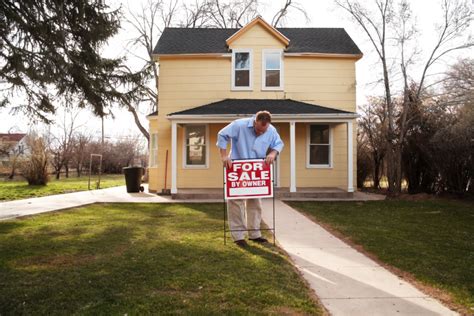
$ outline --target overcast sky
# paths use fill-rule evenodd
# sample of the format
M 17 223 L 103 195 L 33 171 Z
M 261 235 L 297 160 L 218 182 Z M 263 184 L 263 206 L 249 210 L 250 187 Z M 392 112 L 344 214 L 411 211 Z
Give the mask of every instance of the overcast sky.
M 376 63 L 376 59 L 371 45 L 363 33 L 347 15 L 330 0 L 299 0 L 298 2 L 306 11 L 311 21 L 306 22 L 301 14 L 296 11 L 292 13 L 285 23 L 285 27 L 343 27 L 363 52 L 365 56 L 356 63 L 357 82 L 357 104 L 361 106 L 365 101 L 367 96 L 382 94 L 381 85 L 374 84 L 381 67 Z M 439 0 L 414 0 L 410 2 L 420 34 L 419 39 L 419 47 L 427 54 L 432 48 L 435 42 L 436 35 L 434 26 L 440 17 Z M 109 118 L 105 119 L 105 126 L 106 136 L 112 138 L 125 137 L 139 133 L 133 121 L 131 114 L 124 110 L 114 109 L 115 119 Z M 122 28 L 120 32 L 109 44 L 104 53 L 109 56 L 115 56 L 124 54 L 127 41 L 136 35 L 127 23 L 122 23 Z M 27 131 L 30 123 L 28 119 L 21 115 L 13 115 L 4 109 L 0 114 L 0 133 L 4 133 L 14 127 L 15 131 Z M 101 128 L 100 120 L 85 110 L 79 116 L 77 125 L 81 125 L 93 134 L 99 136 Z M 278 9 L 286 1 L 282 0 L 260 1 L 265 8 L 261 13 L 264 19 L 271 22 L 273 16 Z M 128 1 L 108 0 L 114 8 L 121 4 L 124 12 L 129 9 L 137 12 L 146 0 L 132 0 Z M 473 51 L 466 50 L 446 58 L 431 72 L 436 73 L 442 72 L 447 64 L 452 64 L 457 58 L 470 55 Z M 144 108 L 142 115 L 142 122 L 148 127 L 145 116 L 149 110 Z M 136 66 L 140 66 L 139 62 L 131 58 L 130 62 Z M 472 7 L 473 0 L 464 0 L 469 2 Z M 474 26 L 471 26 L 470 32 L 472 35 Z M 144 53 L 137 50 L 138 55 Z M 58 114 L 59 119 L 64 115 Z M 420 61 L 424 56 L 420 55 Z M 418 73 L 421 71 L 419 66 Z

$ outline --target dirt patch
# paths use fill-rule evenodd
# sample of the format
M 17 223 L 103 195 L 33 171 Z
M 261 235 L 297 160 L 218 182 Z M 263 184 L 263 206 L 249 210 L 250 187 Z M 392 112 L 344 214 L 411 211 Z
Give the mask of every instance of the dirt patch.
M 296 311 L 288 307 L 279 307 L 277 308 L 271 310 L 272 315 L 273 313 L 277 315 L 290 315 L 295 316 L 306 315 L 306 314 Z
M 102 257 L 106 257 L 110 256 L 115 257 L 119 257 L 123 255 L 129 247 L 126 245 L 119 245 L 113 249 L 109 252 L 98 255 L 92 255 L 88 254 L 68 255 L 42 256 L 34 256 L 22 259 L 16 262 L 15 261 L 15 266 L 21 269 L 48 269 L 57 268 L 86 265 L 94 262 L 98 260 Z
M 39 269 L 43 269 L 63 267 L 83 265 L 87 264 L 96 260 L 96 256 L 92 255 L 59 255 L 57 256 L 39 256 L 29 257 L 19 261 L 17 261 L 15 265 L 18 267 L 28 269 L 32 268 Z
M 397 197 L 397 199 L 407 201 L 418 201 L 433 200 L 437 198 L 436 196 L 430 194 L 424 193 L 419 193 L 417 194 L 402 194 Z
M 385 195 L 388 195 L 388 190 L 384 188 L 377 189 L 377 188 L 368 187 L 364 187 L 362 188 L 358 188 L 356 189 L 360 192 L 369 193 Z

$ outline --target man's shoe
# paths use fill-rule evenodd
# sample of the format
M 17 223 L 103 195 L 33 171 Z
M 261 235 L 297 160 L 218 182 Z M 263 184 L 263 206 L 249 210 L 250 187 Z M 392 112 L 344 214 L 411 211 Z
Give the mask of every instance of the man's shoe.
M 262 237 L 257 237 L 259 238 L 253 238 L 255 239 L 249 238 L 250 242 L 251 241 L 258 243 L 267 243 L 268 241 L 268 240 Z
M 248 246 L 247 242 L 244 240 L 238 240 L 234 242 L 236 245 L 242 248 L 244 248 Z

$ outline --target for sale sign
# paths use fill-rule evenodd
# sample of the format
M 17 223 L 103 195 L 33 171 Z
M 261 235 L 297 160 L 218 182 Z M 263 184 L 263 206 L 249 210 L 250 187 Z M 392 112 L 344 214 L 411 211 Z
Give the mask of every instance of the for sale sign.
M 231 168 L 225 168 L 224 176 L 225 180 L 225 199 L 239 199 L 262 198 L 273 197 L 273 170 L 271 165 L 266 164 L 264 160 L 260 159 L 254 159 L 250 160 L 234 160 Z

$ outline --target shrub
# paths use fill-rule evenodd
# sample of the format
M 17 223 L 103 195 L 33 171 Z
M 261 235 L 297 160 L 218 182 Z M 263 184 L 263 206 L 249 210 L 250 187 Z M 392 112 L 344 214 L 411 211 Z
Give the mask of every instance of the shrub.
M 366 144 L 362 139 L 358 139 L 357 152 L 357 188 L 363 188 L 364 184 L 367 179 L 369 175 L 373 173 L 373 169 L 372 162 L 370 157 L 369 150 Z
M 49 159 L 47 147 L 43 138 L 32 135 L 33 136 L 28 136 L 27 143 L 30 149 L 29 155 L 22 161 L 20 165 L 20 169 L 23 175 L 28 182 L 29 185 L 45 185 L 48 183 L 49 179 L 48 171 Z

